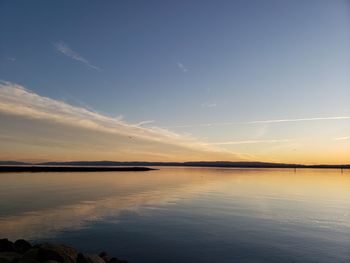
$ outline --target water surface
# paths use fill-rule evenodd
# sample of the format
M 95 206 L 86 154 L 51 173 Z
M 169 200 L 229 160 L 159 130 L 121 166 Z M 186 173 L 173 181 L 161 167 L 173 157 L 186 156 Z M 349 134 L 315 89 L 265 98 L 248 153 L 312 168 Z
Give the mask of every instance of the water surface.
M 24 238 L 37 242 L 49 241 L 66 243 L 76 247 L 83 251 L 98 252 L 105 250 L 110 254 L 127 259 L 131 262 L 260 262 L 350 262 L 350 171 L 305 169 L 256 169 L 175 168 L 161 168 L 160 170 L 144 172 L 55 173 L 14 173 L 0 174 L 0 236 L 12 239 Z

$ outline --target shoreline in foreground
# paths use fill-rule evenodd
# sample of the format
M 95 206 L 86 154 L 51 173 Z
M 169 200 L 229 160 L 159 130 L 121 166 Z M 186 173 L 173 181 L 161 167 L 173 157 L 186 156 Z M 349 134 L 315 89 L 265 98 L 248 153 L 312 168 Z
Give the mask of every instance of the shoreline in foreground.
M 110 257 L 105 251 L 98 254 L 82 253 L 73 247 L 63 244 L 44 243 L 42 244 L 32 244 L 28 241 L 23 239 L 19 239 L 14 242 L 9 241 L 7 238 L 0 239 L 0 262 L 3 263 L 74 263 L 128 263 L 128 261 L 119 259 L 115 257 Z

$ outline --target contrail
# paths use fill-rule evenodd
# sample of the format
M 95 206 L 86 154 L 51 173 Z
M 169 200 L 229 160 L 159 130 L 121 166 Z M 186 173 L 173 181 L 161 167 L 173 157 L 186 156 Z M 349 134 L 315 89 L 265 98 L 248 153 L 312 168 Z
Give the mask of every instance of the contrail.
M 273 143 L 290 142 L 295 140 L 293 139 L 274 139 L 272 140 L 253 140 L 235 141 L 231 141 L 219 142 L 207 143 L 207 145 L 230 145 L 247 144 L 254 144 L 269 143 Z
M 183 128 L 198 127 L 202 127 L 223 126 L 235 125 L 254 124 L 264 124 L 275 123 L 296 122 L 316 121 L 327 120 L 345 120 L 350 119 L 350 116 L 334 116 L 332 117 L 323 117 L 305 118 L 301 118 L 283 119 L 263 120 L 259 120 L 244 122 L 228 122 L 208 123 L 201 124 L 185 125 L 181 125 L 166 127 L 169 128 Z
M 290 122 L 300 122 L 309 121 L 326 120 L 337 120 L 350 119 L 350 116 L 337 116 L 335 117 L 324 117 L 308 118 L 286 119 L 270 120 L 254 121 L 248 122 L 248 124 L 265 123 L 273 123 Z

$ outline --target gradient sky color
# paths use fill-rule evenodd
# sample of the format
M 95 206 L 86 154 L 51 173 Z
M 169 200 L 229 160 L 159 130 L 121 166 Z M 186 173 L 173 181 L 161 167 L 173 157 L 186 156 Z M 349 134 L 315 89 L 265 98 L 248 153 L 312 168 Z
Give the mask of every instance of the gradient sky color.
M 341 0 L 271 1 L 194 1 L 1 1 L 0 84 L 0 159 L 31 160 L 155 160 L 159 161 L 214 160 L 243 160 L 308 163 L 350 163 L 350 2 Z

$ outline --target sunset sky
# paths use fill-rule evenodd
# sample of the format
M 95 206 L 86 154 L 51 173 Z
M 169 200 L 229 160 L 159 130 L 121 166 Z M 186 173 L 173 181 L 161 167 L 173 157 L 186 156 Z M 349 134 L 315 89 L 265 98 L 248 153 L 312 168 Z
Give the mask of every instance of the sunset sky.
M 311 164 L 328 163 L 350 163 L 350 2 L 339 0 L 279 0 L 205 1 L 201 0 L 167 1 L 11 1 L 0 2 L 0 160 L 42 161 L 99 160 L 128 161 L 190 161 L 205 160 L 282 162 Z

